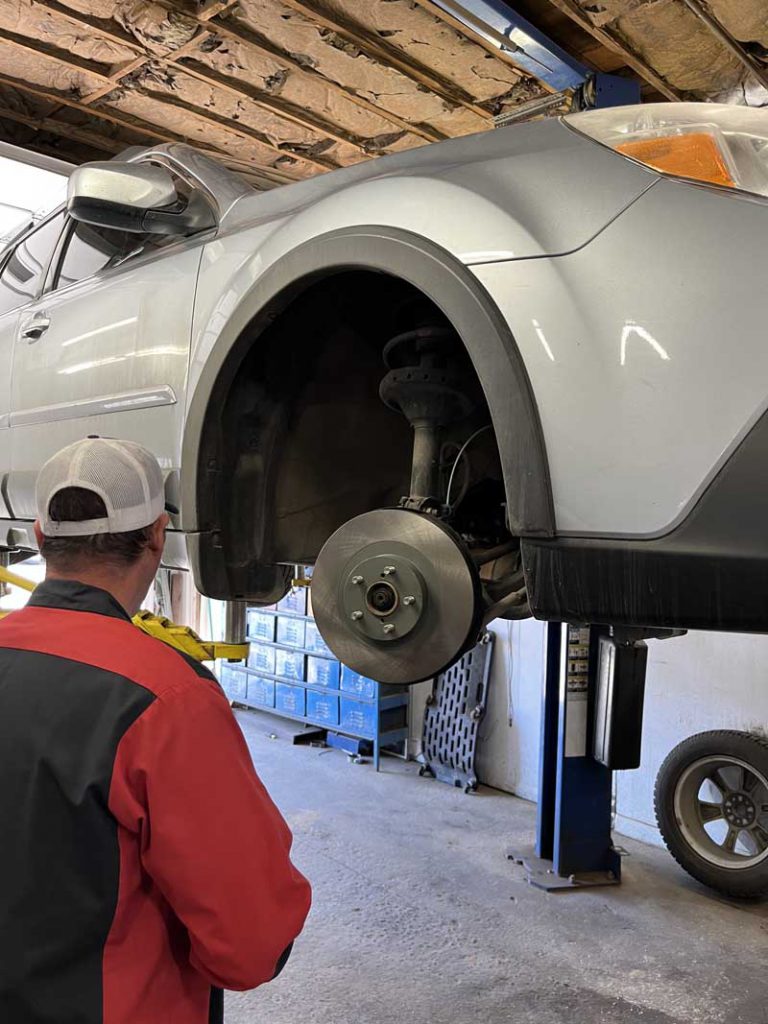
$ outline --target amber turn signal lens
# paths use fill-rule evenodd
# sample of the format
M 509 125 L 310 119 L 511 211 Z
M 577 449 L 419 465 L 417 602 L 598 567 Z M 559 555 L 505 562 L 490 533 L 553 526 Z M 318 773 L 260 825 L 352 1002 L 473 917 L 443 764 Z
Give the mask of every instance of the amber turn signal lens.
M 681 134 L 629 141 L 616 146 L 618 151 L 666 174 L 732 187 L 736 185 L 715 137 L 705 132 L 687 132 Z

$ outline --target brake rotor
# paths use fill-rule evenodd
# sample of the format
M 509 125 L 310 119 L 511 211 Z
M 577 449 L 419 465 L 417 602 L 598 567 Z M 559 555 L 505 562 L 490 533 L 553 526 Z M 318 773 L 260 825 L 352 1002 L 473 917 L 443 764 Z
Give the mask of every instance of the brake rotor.
M 363 675 L 383 683 L 410 684 L 427 679 L 450 666 L 474 641 L 480 628 L 482 605 L 478 572 L 455 531 L 428 514 L 399 508 L 375 510 L 350 520 L 332 535 L 321 550 L 314 569 L 312 583 L 312 608 L 322 637 L 341 662 Z

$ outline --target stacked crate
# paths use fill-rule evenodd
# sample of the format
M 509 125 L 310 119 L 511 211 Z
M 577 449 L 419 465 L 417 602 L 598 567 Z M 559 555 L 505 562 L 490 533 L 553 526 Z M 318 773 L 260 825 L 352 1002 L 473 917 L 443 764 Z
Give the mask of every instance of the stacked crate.
M 286 595 L 277 605 L 263 609 L 249 609 L 247 615 L 250 650 L 247 666 L 222 665 L 221 684 L 230 700 L 352 737 L 372 741 L 377 767 L 380 747 L 406 742 L 408 691 L 380 683 L 356 673 L 336 660 L 322 638 L 311 614 L 306 588 L 297 588 Z

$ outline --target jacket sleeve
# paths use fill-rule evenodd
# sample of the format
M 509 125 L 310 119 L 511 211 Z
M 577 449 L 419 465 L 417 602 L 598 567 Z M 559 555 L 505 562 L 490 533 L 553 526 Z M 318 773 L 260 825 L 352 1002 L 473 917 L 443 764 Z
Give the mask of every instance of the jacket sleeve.
M 303 925 L 311 905 L 311 887 L 290 861 L 291 832 L 255 773 L 245 741 L 227 702 L 215 682 L 196 679 L 196 685 L 165 694 L 133 725 L 132 747 L 124 761 L 135 802 L 142 807 L 139 824 L 142 864 L 189 933 L 191 965 L 214 986 L 237 990 L 250 989 L 273 979 Z

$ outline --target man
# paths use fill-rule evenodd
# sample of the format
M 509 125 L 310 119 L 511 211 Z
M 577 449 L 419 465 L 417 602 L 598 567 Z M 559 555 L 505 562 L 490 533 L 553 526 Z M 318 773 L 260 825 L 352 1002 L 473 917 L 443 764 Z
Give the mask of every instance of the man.
M 140 631 L 130 623 L 158 570 L 167 523 L 161 468 L 148 450 L 129 442 L 89 438 L 65 448 L 45 464 L 38 479 L 36 535 L 47 564 L 46 580 L 34 592 L 26 608 L 0 621 L 0 1019 L 8 1024 L 206 1024 L 222 1020 L 222 988 L 245 990 L 269 981 L 282 969 L 309 910 L 310 886 L 290 862 L 291 833 L 254 772 L 241 732 L 213 675 L 191 659 Z

